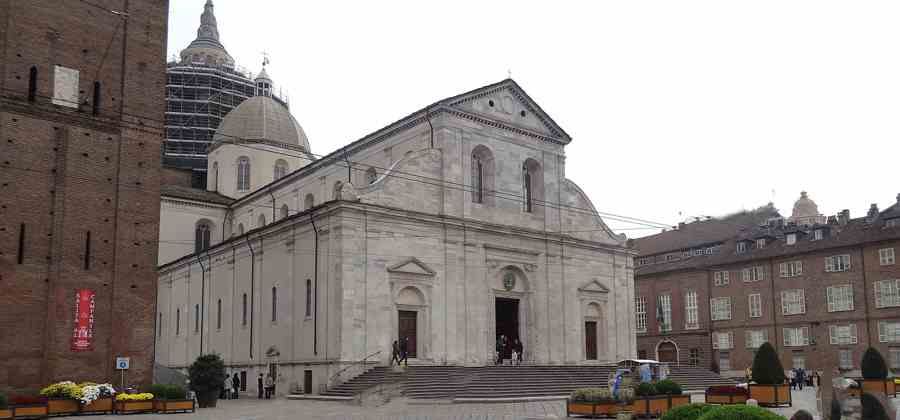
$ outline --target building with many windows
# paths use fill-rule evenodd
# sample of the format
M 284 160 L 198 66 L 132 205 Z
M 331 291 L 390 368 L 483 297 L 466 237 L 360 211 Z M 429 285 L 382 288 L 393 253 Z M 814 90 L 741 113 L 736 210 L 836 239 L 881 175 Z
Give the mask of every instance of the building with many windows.
M 637 239 L 635 309 L 639 357 L 657 358 L 663 361 L 717 368 L 724 374 L 741 375 L 752 363 L 754 352 L 766 340 L 777 348 L 785 368 L 800 367 L 819 370 L 831 364 L 854 374 L 864 351 L 869 345 L 879 349 L 894 369 L 900 370 L 900 271 L 895 254 L 900 248 L 900 202 L 880 212 L 874 204 L 863 218 L 851 218 L 848 209 L 828 218 L 818 213 L 817 205 L 803 192 L 789 218 L 783 219 L 771 205 L 719 219 L 704 220 L 679 225 L 676 229 Z

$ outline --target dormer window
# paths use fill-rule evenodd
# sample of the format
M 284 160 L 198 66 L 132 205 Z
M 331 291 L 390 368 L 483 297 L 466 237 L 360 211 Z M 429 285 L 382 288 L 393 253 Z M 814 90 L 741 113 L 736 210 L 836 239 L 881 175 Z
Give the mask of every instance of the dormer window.
M 786 244 L 788 245 L 792 245 L 796 244 L 797 237 L 796 233 L 791 233 L 786 235 Z
M 823 239 L 824 235 L 823 229 L 815 229 L 813 233 L 813 237 L 812 240 L 814 240 L 814 241 Z
M 744 241 L 741 241 L 737 243 L 737 253 L 743 253 L 748 252 L 749 249 L 748 242 Z
M 756 247 L 757 249 L 761 249 L 765 247 L 766 245 L 766 240 L 765 238 L 761 238 L 756 240 Z

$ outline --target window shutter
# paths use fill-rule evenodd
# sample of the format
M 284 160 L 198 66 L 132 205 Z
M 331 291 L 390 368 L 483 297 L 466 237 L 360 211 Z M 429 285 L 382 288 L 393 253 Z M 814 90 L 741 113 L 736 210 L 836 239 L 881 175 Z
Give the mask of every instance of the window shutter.
M 829 325 L 829 330 L 830 344 L 834 345 L 838 343 L 837 333 L 837 329 L 836 326 L 832 325 L 830 327 Z
M 849 328 L 850 330 L 851 343 L 853 344 L 857 344 L 858 343 L 857 332 L 857 327 L 855 323 L 854 324 L 850 324 Z

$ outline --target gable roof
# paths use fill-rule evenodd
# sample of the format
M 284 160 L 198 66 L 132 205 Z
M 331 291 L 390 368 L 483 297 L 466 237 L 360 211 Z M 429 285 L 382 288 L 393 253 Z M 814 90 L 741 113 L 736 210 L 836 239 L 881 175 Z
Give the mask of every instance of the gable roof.
M 229 205 L 235 202 L 235 200 L 226 196 L 210 191 L 203 189 L 189 187 L 177 185 L 161 185 L 160 196 L 185 199 L 223 205 Z

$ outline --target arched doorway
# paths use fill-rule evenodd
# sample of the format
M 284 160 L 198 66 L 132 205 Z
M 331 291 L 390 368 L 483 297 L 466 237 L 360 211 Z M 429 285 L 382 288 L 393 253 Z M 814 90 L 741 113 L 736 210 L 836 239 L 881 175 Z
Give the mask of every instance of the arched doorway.
M 678 358 L 678 350 L 676 346 L 673 342 L 669 341 L 665 341 L 660 343 L 657 348 L 657 360 L 662 363 L 670 363 L 677 364 Z

